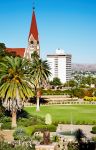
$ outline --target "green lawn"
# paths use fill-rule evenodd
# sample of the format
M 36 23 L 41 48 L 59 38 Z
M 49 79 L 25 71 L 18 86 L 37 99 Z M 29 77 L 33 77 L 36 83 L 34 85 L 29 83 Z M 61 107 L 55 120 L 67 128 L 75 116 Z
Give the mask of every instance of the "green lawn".
M 83 125 L 86 121 L 86 123 L 93 124 L 93 122 L 96 122 L 96 105 L 54 105 L 50 106 L 41 106 L 40 109 L 41 109 L 40 112 L 36 112 L 36 107 L 26 107 L 25 110 L 29 113 L 31 114 L 40 116 L 45 117 L 46 114 L 49 113 L 51 114 L 52 118 L 53 121 L 55 122 L 59 121 L 57 122 L 66 122 L 64 123 L 71 122 L 71 119 L 73 123 L 79 122 L 78 123 L 84 122 L 83 123 Z

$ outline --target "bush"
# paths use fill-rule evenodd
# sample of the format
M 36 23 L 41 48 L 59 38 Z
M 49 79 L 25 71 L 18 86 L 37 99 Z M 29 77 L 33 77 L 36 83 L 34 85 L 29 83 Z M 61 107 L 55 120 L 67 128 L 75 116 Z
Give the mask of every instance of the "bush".
M 28 118 L 19 118 L 17 122 L 18 126 L 28 127 L 28 126 L 40 124 L 44 124 L 45 123 L 43 118 L 36 116 L 32 116 Z
M 59 90 L 54 90 L 48 89 L 50 90 L 44 90 L 42 91 L 43 95 L 70 95 L 71 94 L 70 90 L 63 90 L 65 91 Z
M 34 133 L 39 131 L 44 132 L 42 131 L 49 130 L 51 132 L 55 132 L 56 130 L 56 126 L 54 125 L 33 125 L 35 126 L 26 127 L 25 129 L 26 133 L 30 135 L 34 134 Z
M 23 145 L 25 146 L 22 145 L 18 145 L 20 146 L 12 144 L 8 144 L 8 143 L 3 141 L 1 142 L 0 140 L 0 150 L 35 150 L 35 146 L 33 145 L 29 146 L 31 145 Z
M 88 102 L 96 101 L 96 97 L 91 97 L 85 96 L 84 99 L 84 101 L 90 101 Z
M 5 111 L 4 107 L 0 104 L 0 118 L 2 117 L 4 117 L 4 111 Z M 0 119 L 1 120 L 1 119 Z
M 5 122 L 7 123 L 2 123 L 1 125 L 1 129 L 11 129 L 11 122 Z
M 5 116 L 2 121 L 2 123 L 11 122 L 11 117 L 9 117 Z
M 92 127 L 92 133 L 95 134 L 96 134 L 96 126 Z
M 78 150 L 78 144 L 77 143 L 69 142 L 68 145 L 68 150 Z
M 96 137 L 92 137 L 92 139 L 95 143 L 96 141 Z
M 58 142 L 59 141 L 59 137 L 56 135 L 55 134 L 52 138 L 52 142 Z
M 28 139 L 28 136 L 24 129 L 20 128 L 17 128 L 13 134 L 14 140 L 20 140 L 24 141 Z

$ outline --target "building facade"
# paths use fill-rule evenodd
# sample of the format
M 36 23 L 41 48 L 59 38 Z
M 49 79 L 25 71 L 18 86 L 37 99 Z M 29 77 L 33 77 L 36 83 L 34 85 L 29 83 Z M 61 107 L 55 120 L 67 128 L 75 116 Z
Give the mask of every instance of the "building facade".
M 72 58 L 71 54 L 65 54 L 63 50 L 59 49 L 57 49 L 55 54 L 49 54 L 47 55 L 47 59 L 51 69 L 51 75 L 49 79 L 51 81 L 54 79 L 52 78 L 58 77 L 62 83 L 64 83 L 70 80 L 71 78 L 71 58 Z

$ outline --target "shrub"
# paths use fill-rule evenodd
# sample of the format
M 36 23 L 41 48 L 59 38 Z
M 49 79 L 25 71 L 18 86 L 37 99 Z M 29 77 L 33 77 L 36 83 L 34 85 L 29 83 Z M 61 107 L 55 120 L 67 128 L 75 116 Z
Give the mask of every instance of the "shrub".
M 8 142 L 0 141 L 0 150 L 35 150 L 35 145 L 28 145 L 30 144 L 27 145 L 23 145 L 25 146 L 21 145 L 8 144 Z
M 77 143 L 69 142 L 68 145 L 68 150 L 78 150 L 78 144 Z
M 28 139 L 28 136 L 24 129 L 20 128 L 17 128 L 13 134 L 14 140 L 20 140 L 24 141 Z
M 0 104 L 0 118 L 2 117 L 4 117 L 4 111 L 5 111 L 4 107 Z M 1 120 L 1 119 L 0 119 Z
M 19 125 L 17 126 L 22 126 L 27 127 L 33 125 L 41 124 L 45 124 L 44 119 L 40 117 L 36 116 L 32 116 L 28 118 L 19 118 L 17 124 Z
M 0 122 L 2 123 L 11 122 L 11 117 L 3 116 L 0 118 Z
M 44 132 L 42 131 L 49 130 L 51 132 L 55 132 L 56 130 L 56 126 L 54 125 L 36 125 L 32 126 L 25 128 L 26 133 L 30 135 L 34 134 L 34 133 L 39 131 Z
M 5 116 L 3 119 L 3 123 L 10 122 L 11 122 L 11 117 L 9 117 Z
M 52 138 L 52 142 L 58 142 L 59 141 L 59 137 L 56 135 L 55 134 Z
M 95 134 L 96 134 L 96 126 L 93 126 L 92 129 L 92 133 Z
M 1 129 L 11 129 L 11 122 L 5 122 L 7 123 L 2 123 L 1 125 Z
M 32 140 L 42 141 L 43 139 L 41 132 L 35 132 L 33 136 L 32 135 Z
M 95 143 L 96 141 L 96 137 L 92 137 L 92 139 Z
M 88 102 L 96 101 L 96 97 L 91 97 L 85 96 L 84 99 L 84 101 L 90 101 Z

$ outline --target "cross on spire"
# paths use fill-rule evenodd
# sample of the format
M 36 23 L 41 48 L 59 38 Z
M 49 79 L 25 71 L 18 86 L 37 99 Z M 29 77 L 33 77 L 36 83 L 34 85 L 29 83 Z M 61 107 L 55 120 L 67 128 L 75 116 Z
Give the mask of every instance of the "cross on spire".
M 33 0 L 33 12 L 35 9 L 35 0 Z

